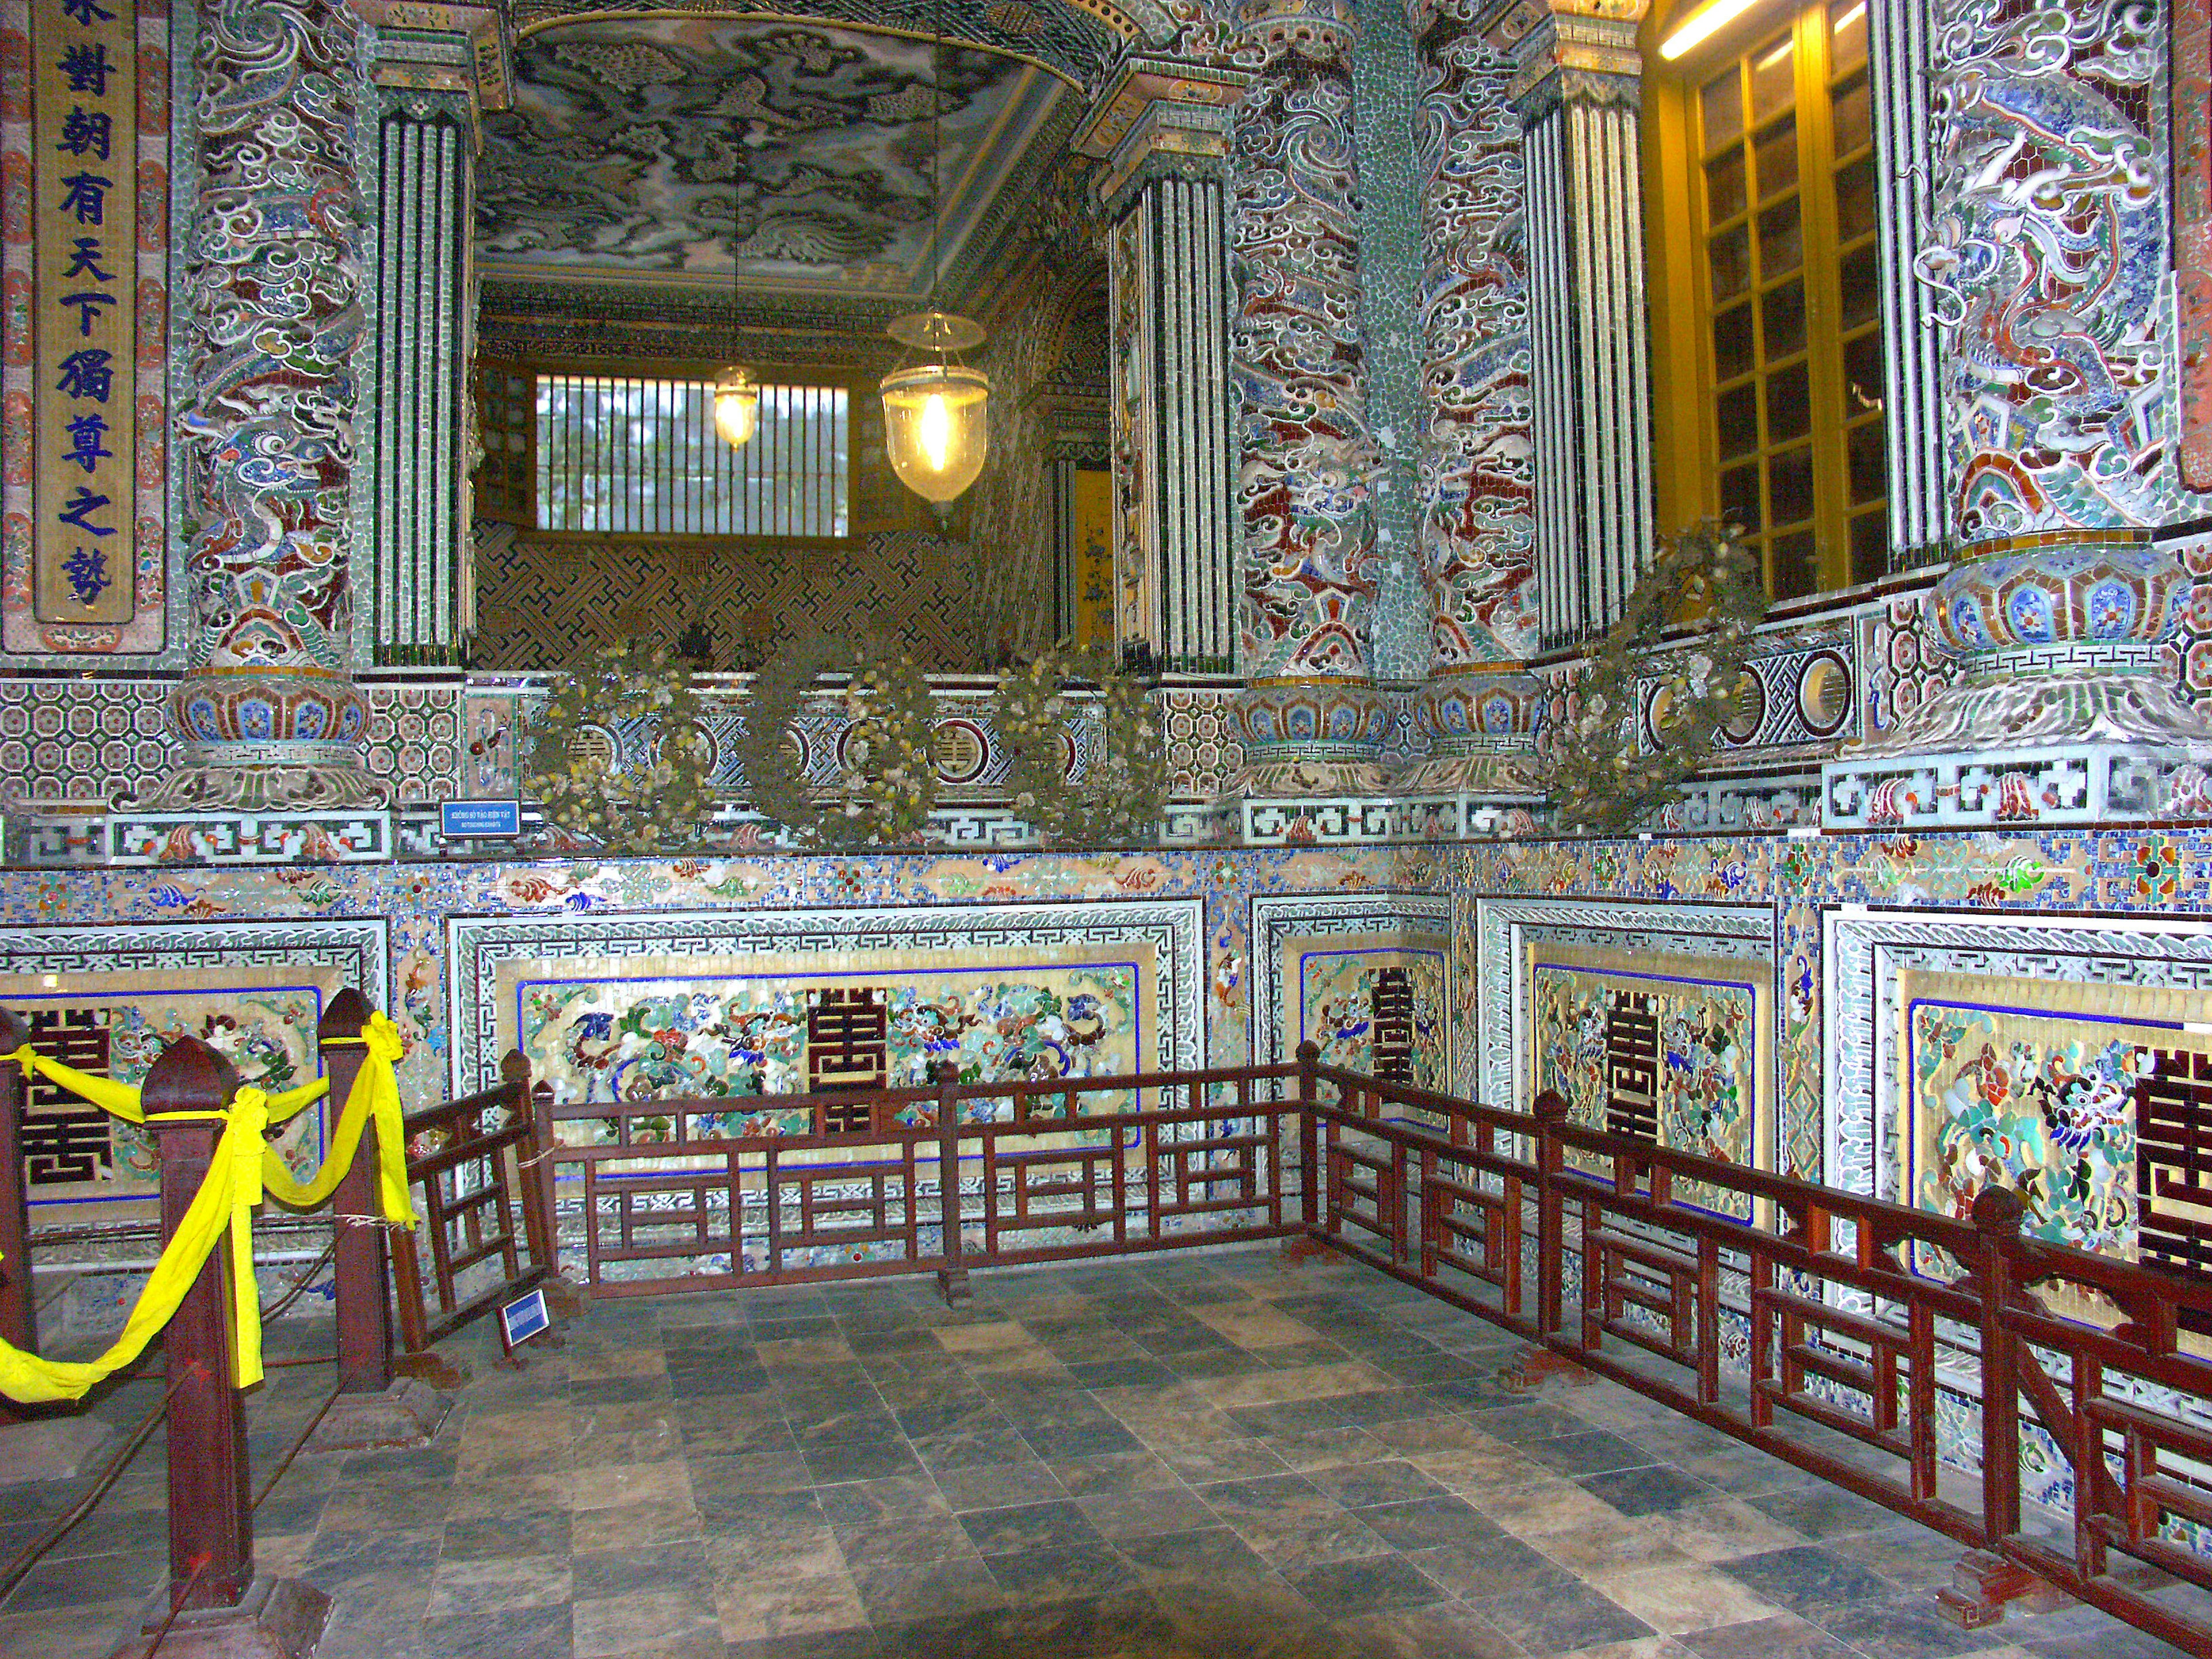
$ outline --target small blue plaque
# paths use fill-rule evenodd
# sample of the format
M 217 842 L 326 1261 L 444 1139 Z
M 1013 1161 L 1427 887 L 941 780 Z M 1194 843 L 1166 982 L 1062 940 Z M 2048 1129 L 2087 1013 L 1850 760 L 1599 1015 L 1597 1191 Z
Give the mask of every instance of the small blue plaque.
M 447 839 L 473 837 L 516 837 L 521 833 L 520 806 L 518 800 L 462 800 L 441 803 L 441 833 Z
M 520 1298 L 499 1309 L 498 1313 L 503 1345 L 509 1354 L 522 1343 L 550 1328 L 551 1320 L 543 1289 L 533 1289 Z

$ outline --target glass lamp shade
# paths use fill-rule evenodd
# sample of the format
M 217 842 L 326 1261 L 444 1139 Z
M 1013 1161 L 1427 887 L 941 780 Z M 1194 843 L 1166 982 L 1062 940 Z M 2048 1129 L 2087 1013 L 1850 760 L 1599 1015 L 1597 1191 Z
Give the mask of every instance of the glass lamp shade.
M 980 370 L 940 361 L 895 370 L 880 381 L 885 418 L 887 453 L 895 473 L 906 486 L 934 505 L 952 502 L 975 482 L 988 456 L 988 376 Z
M 732 366 L 721 370 L 716 378 L 714 392 L 714 412 L 716 427 L 720 435 L 733 448 L 743 447 L 757 430 L 759 398 L 758 386 L 749 369 L 742 366 Z

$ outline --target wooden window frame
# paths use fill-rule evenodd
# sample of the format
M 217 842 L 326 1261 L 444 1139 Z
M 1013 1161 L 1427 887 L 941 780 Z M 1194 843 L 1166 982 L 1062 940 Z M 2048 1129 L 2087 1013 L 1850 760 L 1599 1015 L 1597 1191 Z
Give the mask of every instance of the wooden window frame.
M 510 372 L 528 375 L 532 382 L 526 476 L 529 482 L 529 513 L 520 530 L 532 540 L 556 545 L 649 544 L 682 548 L 724 548 L 734 544 L 778 550 L 850 550 L 866 538 L 861 523 L 860 480 L 864 400 L 876 394 L 876 377 L 859 368 L 750 362 L 760 383 L 844 388 L 848 398 L 846 465 L 846 536 L 805 537 L 745 532 L 711 534 L 629 531 L 552 530 L 541 527 L 538 488 L 538 425 L 535 416 L 537 381 L 544 377 L 565 375 L 713 381 L 728 360 L 647 358 L 603 359 L 547 357 L 502 364 Z
M 1766 351 L 1764 324 L 1754 324 L 1750 369 L 1726 384 L 1759 388 L 1753 450 L 1761 522 L 1753 540 L 1774 534 L 1770 457 L 1793 449 L 1795 441 L 1772 441 L 1764 389 L 1771 367 L 1805 362 L 1813 480 L 1813 573 L 1809 588 L 1778 592 L 1772 554 L 1762 557 L 1770 592 L 1779 603 L 1876 581 L 1886 572 L 1888 491 L 1855 506 L 1850 500 L 1853 437 L 1887 468 L 1881 384 L 1870 401 L 1848 411 L 1843 259 L 1879 248 L 1879 226 L 1873 223 L 1847 240 L 1839 235 L 1837 179 L 1848 167 L 1873 165 L 1873 137 L 1838 156 L 1831 106 L 1837 87 L 1872 74 L 1869 59 L 1838 74 L 1830 58 L 1829 6 L 1814 0 L 1761 0 L 1712 38 L 1671 64 L 1658 58 L 1657 47 L 1701 3 L 1680 0 L 1646 21 L 1644 150 L 1652 325 L 1655 504 L 1662 527 L 1674 528 L 1722 513 L 1714 321 L 1704 196 L 1708 148 L 1701 143 L 1700 91 L 1728 64 L 1747 61 L 1788 34 L 1793 43 L 1791 115 L 1797 125 L 1796 181 L 1806 347 L 1802 353 Z M 1746 167 L 1745 207 L 1719 222 L 1741 222 L 1753 244 L 1761 206 L 1753 167 Z M 1879 303 L 1849 329 L 1850 344 L 1873 339 L 1878 364 L 1883 347 Z M 1769 284 L 1747 249 L 1748 311 L 1758 313 Z M 1746 100 L 1738 143 L 1748 159 L 1761 125 Z

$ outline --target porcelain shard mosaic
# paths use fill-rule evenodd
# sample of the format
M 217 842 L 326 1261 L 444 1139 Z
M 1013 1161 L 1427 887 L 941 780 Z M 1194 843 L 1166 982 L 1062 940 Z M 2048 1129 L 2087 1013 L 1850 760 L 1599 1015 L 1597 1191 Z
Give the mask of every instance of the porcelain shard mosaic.
M 1445 951 L 1397 948 L 1340 949 L 1331 940 L 1326 947 L 1303 949 L 1297 956 L 1301 1040 L 1316 1042 L 1322 1063 L 1440 1091 L 1449 1084 L 1445 1018 Z
M 2122 1259 L 2149 1261 L 2198 1274 L 2212 1255 L 2212 1205 L 2205 1202 L 2205 1180 L 2212 1172 L 2212 1038 L 2203 1031 L 2201 997 L 2147 987 L 2064 987 L 1977 975 L 1929 974 L 1905 976 L 1905 1121 L 1899 1127 L 1904 1186 L 1915 1206 L 1966 1219 L 1981 1191 L 2001 1185 L 2021 1198 L 2026 1235 Z M 2113 1311 L 2083 1294 L 2063 1297 L 2058 1310 L 2110 1324 Z M 1919 1261 L 1921 1270 L 1948 1273 L 1948 1264 Z
M 1765 1165 L 1758 1096 L 1764 989 L 1742 963 L 1668 962 L 1632 968 L 1606 963 L 1601 952 L 1537 954 L 1530 963 L 1532 1071 L 1536 1091 L 1555 1090 L 1570 1102 L 1570 1121 L 1639 1136 L 1662 1147 L 1752 1167 Z M 1687 1202 L 1741 1219 L 1752 1218 L 1748 1195 L 1687 1182 L 1677 1189 Z M 1568 1163 L 1601 1174 L 1598 1161 L 1570 1151 Z
M 27 1026 L 33 1049 L 77 1070 L 137 1088 L 167 1045 L 188 1036 L 207 1043 L 228 1060 L 243 1081 L 276 1093 L 318 1075 L 315 1034 L 324 994 L 314 986 L 284 986 L 201 992 L 155 988 L 0 995 L 0 1005 Z M 26 1080 L 19 1136 L 26 1192 L 33 1206 L 104 1204 L 158 1198 L 161 1160 L 152 1133 L 112 1115 L 58 1084 L 33 1077 Z M 275 1138 L 274 1144 L 296 1176 L 312 1174 L 319 1163 L 323 1146 L 321 1109 L 311 1105 Z
M 1060 969 L 1027 968 L 999 975 L 970 968 L 823 976 L 769 974 L 588 981 L 524 980 L 516 987 L 520 1046 L 533 1073 L 563 1103 L 672 1096 L 721 1098 L 805 1092 L 811 1087 L 927 1087 L 939 1060 L 953 1060 L 963 1083 L 1091 1077 L 1139 1070 L 1144 1020 L 1137 1005 L 1135 963 L 1098 963 Z M 752 1115 L 733 1111 L 729 1125 L 694 1133 L 758 1133 Z

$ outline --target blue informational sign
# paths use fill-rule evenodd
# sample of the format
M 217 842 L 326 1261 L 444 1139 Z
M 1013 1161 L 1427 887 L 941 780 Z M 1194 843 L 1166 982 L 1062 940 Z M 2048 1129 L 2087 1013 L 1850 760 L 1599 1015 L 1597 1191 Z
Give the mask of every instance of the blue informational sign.
M 441 803 L 442 836 L 449 839 L 479 836 L 514 837 L 521 833 L 520 805 L 518 800 L 466 800 Z
M 504 1347 L 510 1352 L 522 1343 L 548 1329 L 552 1323 L 543 1289 L 534 1289 L 522 1297 L 499 1309 L 499 1317 Z

